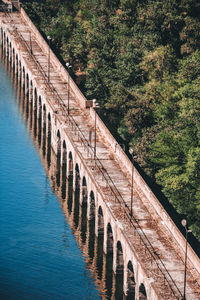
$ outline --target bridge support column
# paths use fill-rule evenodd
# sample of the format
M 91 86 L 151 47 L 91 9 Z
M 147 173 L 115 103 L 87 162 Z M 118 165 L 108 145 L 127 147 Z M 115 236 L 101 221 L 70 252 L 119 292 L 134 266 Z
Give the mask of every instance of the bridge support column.
M 105 225 L 104 227 L 104 235 L 103 246 L 103 250 L 106 255 L 107 253 L 107 229 Z
M 114 274 L 116 274 L 117 264 L 117 244 L 116 240 L 114 240 L 113 245 L 113 270 Z
M 0 31 L 0 45 L 3 46 L 3 31 L 1 26 Z
M 123 290 L 125 295 L 127 295 L 128 289 L 128 274 L 127 263 L 124 263 L 124 267 L 123 282 Z
M 3 29 L 2 35 L 3 33 L 3 38 L 2 42 L 3 46 L 3 51 L 5 54 L 6 44 L 5 32 Z

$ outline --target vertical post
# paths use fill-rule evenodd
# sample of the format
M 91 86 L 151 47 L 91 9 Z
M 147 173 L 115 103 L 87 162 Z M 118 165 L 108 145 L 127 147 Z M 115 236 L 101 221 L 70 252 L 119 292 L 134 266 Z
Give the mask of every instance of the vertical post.
M 95 134 L 94 132 L 95 136 L 94 147 L 94 159 L 96 159 L 96 107 L 94 107 L 95 113 Z
M 47 75 L 48 79 L 48 82 L 50 82 L 50 43 L 51 37 L 49 36 L 47 36 L 49 49 L 47 50 L 49 50 L 48 53 L 48 77 Z
M 89 134 L 89 144 L 91 147 L 92 135 L 92 131 L 90 129 Z
M 187 269 L 187 251 L 188 237 L 188 233 L 192 231 L 190 230 L 188 230 L 186 224 L 187 226 L 187 222 L 184 218 L 181 222 L 182 225 L 185 229 L 185 237 L 186 241 L 185 252 L 185 261 L 184 276 L 184 285 L 183 300 L 186 300 L 186 285 Z
M 68 113 L 69 116 L 70 112 L 70 108 L 69 110 L 70 106 L 69 104 L 70 92 L 70 76 L 69 71 L 72 66 L 68 63 L 70 62 L 67 62 L 66 65 L 68 73 L 68 107 L 67 109 Z
M 30 53 L 33 54 L 32 49 L 32 42 L 31 31 L 30 33 Z
M 97 128 L 97 114 L 96 109 L 99 108 L 99 105 L 96 101 L 96 99 L 93 99 L 93 108 L 95 112 L 95 122 L 94 137 L 94 159 L 96 159 L 96 152 L 97 140 L 97 136 L 96 132 Z
M 131 218 L 133 214 L 133 208 L 132 210 L 133 204 L 133 186 L 134 172 L 134 162 L 132 158 L 132 173 L 131 188 L 131 209 L 130 214 Z
M 131 147 L 129 150 L 130 155 L 131 153 L 132 159 L 132 167 L 131 182 L 131 204 L 130 215 L 132 218 L 133 214 L 133 193 L 134 177 L 134 158 L 135 160 L 136 158 L 138 157 L 133 155 L 133 150 Z

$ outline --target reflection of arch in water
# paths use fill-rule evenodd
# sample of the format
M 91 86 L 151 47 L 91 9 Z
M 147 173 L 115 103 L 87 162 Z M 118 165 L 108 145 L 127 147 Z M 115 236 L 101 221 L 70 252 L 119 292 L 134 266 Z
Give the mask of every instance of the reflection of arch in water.
M 93 260 L 94 254 L 95 236 L 95 200 L 94 193 L 95 192 L 91 191 L 89 197 L 89 201 L 88 214 L 87 212 L 88 218 L 89 227 L 88 234 L 88 254 L 91 261 Z
M 116 273 L 123 273 L 124 269 L 124 263 L 123 254 L 123 250 L 121 244 L 121 243 L 119 240 L 117 243 L 117 250 L 116 265 Z
M 135 279 L 133 266 L 131 261 L 129 261 L 127 267 L 127 297 L 128 299 L 132 299 L 134 300 L 135 298 Z
M 87 205 L 88 197 L 87 183 L 86 180 L 85 176 L 83 176 L 82 183 L 82 189 L 81 200 L 81 204 L 83 204 L 83 203 Z
M 43 116 L 42 118 L 43 122 L 42 126 L 43 130 L 42 128 L 43 134 L 42 149 L 43 156 L 45 156 L 46 152 L 46 106 L 47 105 L 43 104 Z
M 25 73 L 25 69 L 23 65 L 22 72 L 22 86 L 24 93 L 25 91 L 25 77 L 26 79 Z
M 118 241 L 117 244 L 116 266 L 116 272 L 115 281 L 116 279 L 115 286 L 115 296 L 118 297 L 120 298 L 118 299 L 123 299 L 123 288 L 124 270 L 124 266 L 123 251 L 122 246 L 120 241 Z
M 107 235 L 106 252 L 106 294 L 109 300 L 110 299 L 111 299 L 112 294 L 113 278 L 113 233 L 112 228 L 110 223 L 108 223 L 107 226 Z
M 9 43 L 9 60 L 12 65 L 12 45 L 10 41 Z M 14 51 L 14 48 L 13 49 Z
M 80 192 L 80 173 L 78 164 L 76 162 L 75 169 L 75 187 L 74 208 L 74 222 L 75 228 L 77 228 L 79 223 L 79 208 Z
M 65 199 L 66 197 L 66 186 L 67 170 L 67 154 L 66 143 L 64 139 L 63 143 L 62 152 L 62 168 L 61 166 L 62 172 L 62 199 Z
M 42 125 L 42 101 L 41 96 L 39 96 L 38 105 L 38 142 L 39 146 L 41 145 L 41 141 Z
M 37 90 L 35 87 L 34 92 L 34 134 L 35 138 L 37 134 L 37 105 L 38 107 L 37 100 Z
M 10 48 L 11 44 L 9 38 L 7 38 L 7 48 L 8 46 L 7 51 L 7 58 L 9 62 L 11 61 L 12 49 Z
M 11 55 L 10 59 L 12 67 L 13 67 L 13 71 L 15 71 L 15 51 L 14 47 L 12 52 L 12 47 L 10 43 L 10 51 Z
M 68 175 L 68 208 L 70 214 L 72 211 L 73 194 L 73 158 L 72 153 L 70 150 L 68 157 L 68 169 L 67 167 Z
M 99 206 L 98 215 L 98 237 L 99 235 L 103 236 L 104 234 L 104 221 L 103 212 L 101 206 Z
M 29 99 L 29 76 L 27 72 L 26 77 L 25 90 L 25 95 L 27 98 L 28 101 Z
M 33 110 L 33 84 L 31 79 L 30 84 L 29 98 L 30 112 L 30 121 L 29 119 L 30 124 L 30 128 L 32 128 L 32 124 Z
M 80 173 L 78 164 L 76 162 L 75 171 L 75 190 L 81 191 L 80 190 Z
M 22 69 L 21 60 L 19 60 L 19 65 L 18 72 L 19 82 L 20 87 L 22 83 Z
M 25 98 L 24 102 L 25 100 L 26 112 L 26 120 L 28 119 L 29 111 L 29 77 L 27 72 L 26 79 L 25 94 Z
M 6 43 L 6 39 L 5 30 L 3 33 L 3 41 L 4 51 L 5 53 Z
M 87 184 L 85 176 L 83 176 L 82 183 L 82 189 L 80 205 L 81 203 L 81 238 L 83 245 L 86 241 L 87 223 L 87 205 L 88 195 Z
M 47 132 L 47 162 L 48 168 L 50 167 L 51 159 L 51 132 L 52 128 L 51 119 L 51 115 L 49 111 L 48 115 L 48 119 Z
M 101 206 L 99 206 L 98 213 L 98 230 L 97 247 L 97 268 L 98 278 L 100 279 L 102 278 L 103 264 L 103 251 L 104 233 L 104 220 L 103 211 Z
M 88 218 L 90 220 L 94 219 L 95 221 L 95 201 L 94 192 L 92 191 L 90 192 L 89 203 Z
M 69 153 L 68 162 L 68 179 L 71 175 L 73 178 L 73 158 L 71 150 Z
M 16 54 L 16 70 L 15 70 L 17 77 L 18 75 L 18 73 L 19 71 L 18 72 L 19 64 L 18 54 Z M 15 64 L 13 64 L 14 65 L 15 67 Z
M 110 224 L 111 223 L 108 223 L 107 228 L 107 242 L 106 249 L 106 253 L 112 253 L 113 255 L 113 235 L 112 228 Z
M 139 300 L 147 300 L 147 296 L 145 287 L 143 283 L 141 283 L 139 289 Z
M 7 35 L 6 42 L 6 58 L 8 61 L 9 57 L 9 39 Z
M 60 130 L 58 130 L 57 133 L 57 150 L 56 148 L 57 156 L 56 154 L 57 159 L 56 162 L 57 160 L 56 167 L 56 182 L 58 187 L 60 187 L 60 175 L 61 159 L 61 139 Z

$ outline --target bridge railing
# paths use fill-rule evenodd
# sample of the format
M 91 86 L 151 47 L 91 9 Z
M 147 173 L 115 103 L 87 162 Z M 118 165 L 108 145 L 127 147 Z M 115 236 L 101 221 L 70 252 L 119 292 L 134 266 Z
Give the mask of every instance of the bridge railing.
M 100 160 L 96 155 L 93 148 L 83 132 L 71 114 L 66 113 L 66 107 L 62 99 L 54 87 L 52 83 L 48 81 L 47 73 L 46 72 L 36 58 L 33 53 L 31 47 L 23 37 L 20 32 L 18 32 L 16 26 L 14 29 L 17 34 L 20 38 L 24 44 L 38 68 L 46 84 L 54 96 L 54 98 L 61 109 L 63 114 L 67 119 L 72 129 L 78 137 L 86 150 L 89 156 L 94 159 L 95 167 L 99 170 L 102 175 L 102 178 L 105 180 L 106 184 L 114 198 L 123 208 L 123 212 L 124 216 L 128 219 L 135 232 L 138 236 L 140 240 L 145 248 L 145 254 L 147 250 L 147 252 L 150 256 L 152 262 L 154 262 L 156 267 L 164 278 L 164 283 L 167 282 L 172 294 L 178 299 L 182 299 L 183 295 L 161 259 L 150 241 L 143 230 L 138 221 L 131 213 L 130 209 L 107 171 Z

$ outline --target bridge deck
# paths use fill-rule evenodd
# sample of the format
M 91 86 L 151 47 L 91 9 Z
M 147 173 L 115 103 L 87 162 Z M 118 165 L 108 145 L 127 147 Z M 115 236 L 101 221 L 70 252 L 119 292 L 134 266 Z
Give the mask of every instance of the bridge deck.
M 133 208 L 133 213 L 148 238 L 182 293 L 183 293 L 184 277 L 184 264 L 176 248 L 176 242 L 167 232 L 151 204 L 141 197 L 139 190 L 134 189 Z M 109 207 L 113 214 L 119 222 L 131 246 L 137 254 L 138 260 L 146 271 L 147 276 L 152 280 L 152 285 L 159 291 L 161 299 L 174 299 L 167 284 L 164 284 L 161 274 L 158 274 L 152 265 L 151 260 L 143 245 L 125 216 L 120 204 L 116 202 L 106 187 L 105 183 L 102 179 L 102 176 L 94 166 L 94 160 L 89 158 L 80 140 L 73 134 L 72 130 L 67 127 L 66 117 L 60 113 L 60 117 L 66 125 L 66 132 L 74 142 L 79 152 L 85 161 L 86 166 L 90 169 Z M 131 191 L 131 180 L 120 166 L 115 158 L 115 155 L 110 148 L 99 131 L 97 129 L 97 156 L 115 184 L 129 207 L 130 207 Z M 89 130 L 93 132 L 92 136 L 94 137 L 94 123 L 91 118 L 87 109 L 80 108 L 76 100 L 75 94 L 74 96 L 70 90 L 70 113 L 74 118 L 88 139 Z M 68 85 L 63 80 L 61 75 L 50 65 L 50 79 L 53 86 L 64 102 L 67 107 L 67 99 Z M 200 288 L 193 275 L 193 271 L 188 264 L 187 291 L 187 299 L 195 300 L 200 299 Z M 18 13 L 11 14 L 12 20 L 8 20 L 6 16 L 0 15 L 6 22 L 12 22 L 28 44 L 30 43 L 30 30 L 23 22 Z M 32 50 L 35 57 L 43 68 L 44 72 L 47 72 L 48 58 L 40 47 L 32 33 Z M 13 30 L 13 35 L 19 40 L 21 49 L 24 53 L 25 60 L 30 64 L 34 74 L 38 77 L 38 81 L 44 82 L 36 65 L 27 50 L 21 42 L 18 35 Z M 54 110 L 59 110 L 60 106 L 55 100 L 54 96 L 47 90 L 49 94 L 49 100 L 54 107 Z

